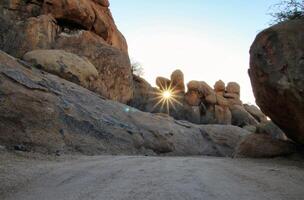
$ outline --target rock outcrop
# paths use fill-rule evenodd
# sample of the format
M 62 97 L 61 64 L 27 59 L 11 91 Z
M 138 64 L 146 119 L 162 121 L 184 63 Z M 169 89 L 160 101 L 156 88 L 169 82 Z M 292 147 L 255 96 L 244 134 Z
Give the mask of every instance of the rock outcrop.
M 133 86 L 131 69 L 126 40 L 117 28 L 115 24 L 109 8 L 109 2 L 102 0 L 47 0 L 43 1 L 33 0 L 6 0 L 0 2 L 0 21 L 1 25 L 0 30 L 0 49 L 17 58 L 21 58 L 27 53 L 36 50 L 47 50 L 51 49 L 60 50 L 64 50 L 89 60 L 94 65 L 98 72 L 98 76 L 87 89 L 98 93 L 105 97 L 125 103 L 132 99 L 133 93 Z
M 44 153 L 69 152 L 75 152 L 92 155 L 99 154 L 112 154 L 189 155 L 233 156 L 240 140 L 250 133 L 243 129 L 232 126 L 212 125 L 198 126 L 185 121 L 178 121 L 168 116 L 164 115 L 145 113 L 120 103 L 102 98 L 101 96 L 75 84 L 30 66 L 24 67 L 15 59 L 0 51 L 0 144 L 8 148 L 21 147 L 27 151 L 36 151 Z
M 249 73 L 251 80 L 254 93 L 256 98 L 256 102 L 264 113 L 272 119 L 287 135 L 291 139 L 299 143 L 304 144 L 304 56 L 304 20 L 291 20 L 271 27 L 261 32 L 256 38 L 250 50 L 250 66 Z
M 23 58 L 26 61 L 33 63 L 36 67 L 70 81 L 80 85 L 86 88 L 90 88 L 91 86 L 98 77 L 98 72 L 95 67 L 95 66 L 90 63 L 90 61 L 84 59 L 74 54 L 66 52 L 62 50 L 35 50 L 25 54 Z

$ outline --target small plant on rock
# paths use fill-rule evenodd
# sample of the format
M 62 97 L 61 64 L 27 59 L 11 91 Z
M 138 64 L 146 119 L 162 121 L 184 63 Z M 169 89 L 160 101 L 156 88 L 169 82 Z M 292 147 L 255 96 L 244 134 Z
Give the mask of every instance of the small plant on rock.
M 304 19 L 304 0 L 284 0 L 279 3 L 274 5 L 270 7 L 270 10 L 273 12 L 268 13 L 274 18 L 273 20 L 270 24 L 272 25 L 278 23 L 290 20 L 299 19 Z

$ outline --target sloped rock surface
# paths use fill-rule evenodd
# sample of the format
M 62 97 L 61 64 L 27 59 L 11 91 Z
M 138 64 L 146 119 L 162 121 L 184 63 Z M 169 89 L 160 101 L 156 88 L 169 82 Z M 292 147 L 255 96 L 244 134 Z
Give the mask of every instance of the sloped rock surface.
M 278 24 L 263 31 L 257 36 L 250 50 L 250 67 L 249 72 L 257 104 L 265 114 L 271 118 L 275 124 L 276 124 L 286 133 L 288 137 L 299 143 L 304 144 L 304 56 L 304 20 L 293 20 Z
M 175 120 L 171 117 L 146 113 L 116 102 L 104 99 L 100 96 L 84 88 L 55 76 L 31 67 L 26 68 L 20 65 L 14 58 L 2 52 L 0 52 L 0 145 L 4 145 L 10 148 L 17 145 L 23 145 L 27 151 L 37 151 L 45 153 L 62 152 L 78 152 L 91 155 L 98 154 L 142 154 L 193 155 L 232 156 L 235 148 L 240 140 L 250 132 L 234 126 L 198 126 L 188 122 Z

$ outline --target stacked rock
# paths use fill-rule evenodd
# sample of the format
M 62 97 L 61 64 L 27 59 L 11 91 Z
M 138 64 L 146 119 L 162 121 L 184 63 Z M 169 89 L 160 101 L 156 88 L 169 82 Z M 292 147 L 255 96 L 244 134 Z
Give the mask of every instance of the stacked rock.
M 169 89 L 174 90 L 176 94 L 178 94 L 185 93 L 184 76 L 183 72 L 180 70 L 175 70 L 171 75 L 171 79 L 168 79 L 164 77 L 157 77 L 156 80 L 156 84 L 160 90 L 165 90 Z
M 203 81 L 190 81 L 187 85 L 187 91 L 185 91 L 184 78 L 183 73 L 179 70 L 172 72 L 171 79 L 163 77 L 158 77 L 156 80 L 156 84 L 159 88 L 154 88 L 146 83 L 139 85 L 137 80 L 135 85 L 138 85 L 137 90 L 141 91 L 134 96 L 139 97 L 130 105 L 132 105 L 144 111 L 156 113 L 166 113 L 176 119 L 189 121 L 198 124 L 225 124 L 239 126 L 251 132 L 270 135 L 276 138 L 285 139 L 284 133 L 278 133 L 276 125 L 269 121 L 266 116 L 262 113 L 258 107 L 251 105 L 243 104 L 240 98 L 241 89 L 239 84 L 235 82 L 230 82 L 226 85 L 221 79 L 215 83 L 213 88 Z M 171 102 L 176 105 L 170 105 L 170 112 L 159 104 L 157 104 L 160 98 L 155 98 L 154 94 L 158 94 L 163 90 L 168 89 L 169 88 L 173 89 L 175 94 L 178 94 L 178 104 L 174 101 Z M 149 95 L 145 95 L 145 93 L 149 93 Z

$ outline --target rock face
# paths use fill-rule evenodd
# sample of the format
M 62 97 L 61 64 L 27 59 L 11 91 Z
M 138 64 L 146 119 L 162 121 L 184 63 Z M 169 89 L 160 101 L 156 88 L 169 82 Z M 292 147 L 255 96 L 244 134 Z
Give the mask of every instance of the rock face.
M 88 59 L 95 67 L 99 74 L 97 78 L 94 82 L 94 87 L 89 87 L 89 89 L 100 94 L 105 97 L 125 103 L 132 99 L 133 93 L 133 86 L 130 61 L 128 55 L 127 44 L 125 39 L 116 26 L 109 9 L 109 2 L 104 0 L 47 0 L 43 1 L 31 0 L 27 1 L 21 0 L 6 0 L 0 2 L 0 21 L 1 25 L 0 30 L 0 49 L 18 58 L 22 58 L 25 54 L 34 50 L 49 49 L 63 50 Z
M 285 141 L 274 139 L 267 135 L 251 134 L 247 136 L 240 142 L 240 143 L 236 150 L 235 158 L 236 157 L 243 157 L 262 158 L 260 157 L 269 158 L 278 156 L 282 156 L 294 153 L 296 150 L 295 146 L 292 142 L 288 141 Z
M 268 116 L 286 133 L 288 137 L 299 143 L 304 144 L 304 56 L 304 20 L 293 20 L 278 24 L 263 31 L 257 36 L 250 50 L 250 66 L 249 73 L 257 103 L 264 113 Z
M 24 60 L 33 63 L 35 63 L 36 67 L 40 68 L 50 73 L 55 74 L 65 79 L 80 85 L 89 89 L 93 83 L 98 77 L 98 72 L 95 67 L 95 66 L 91 64 L 89 60 L 85 60 L 74 54 L 66 52 L 62 50 L 36 50 L 29 52 L 24 55 Z
M 143 154 L 154 155 L 158 154 L 173 155 L 200 155 L 223 156 L 233 156 L 236 147 L 243 137 L 249 134 L 246 130 L 233 126 L 211 125 L 195 125 L 185 121 L 178 121 L 168 116 L 146 113 L 111 100 L 106 100 L 99 95 L 75 84 L 30 66 L 24 67 L 15 59 L 0 51 L 0 145 L 4 145 L 9 149 L 15 146 L 21 146 L 27 151 L 36 151 L 44 153 L 65 152 L 78 152 L 91 155 L 100 154 Z

